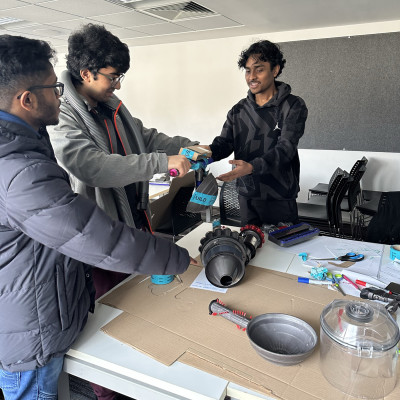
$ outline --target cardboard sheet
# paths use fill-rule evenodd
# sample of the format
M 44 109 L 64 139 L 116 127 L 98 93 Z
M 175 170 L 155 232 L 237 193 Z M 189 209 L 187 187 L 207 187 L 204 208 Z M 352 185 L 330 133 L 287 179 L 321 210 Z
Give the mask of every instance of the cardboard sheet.
M 281 366 L 268 362 L 255 352 L 250 343 L 245 331 L 239 329 L 231 322 L 219 316 L 209 315 L 208 309 L 210 302 L 218 297 L 229 308 L 246 312 L 248 317 L 268 313 L 287 313 L 302 319 L 311 325 L 319 336 L 319 317 L 324 306 L 336 298 L 343 298 L 340 294 L 319 286 L 299 284 L 294 276 L 247 265 L 245 277 L 239 285 L 231 288 L 224 294 L 197 289 L 189 287 L 200 271 L 201 266 L 192 266 L 181 276 L 182 284 L 176 281 L 167 285 L 155 285 L 143 276 L 136 277 L 104 297 L 101 302 L 124 311 L 121 315 L 102 328 L 104 332 L 167 365 L 171 365 L 176 360 L 198 368 L 277 399 L 294 400 L 305 399 L 341 400 L 354 399 L 342 393 L 327 382 L 320 371 L 319 356 L 319 343 L 313 354 L 300 364 L 292 366 Z M 400 394 L 399 384 L 396 388 L 385 400 L 399 399 Z

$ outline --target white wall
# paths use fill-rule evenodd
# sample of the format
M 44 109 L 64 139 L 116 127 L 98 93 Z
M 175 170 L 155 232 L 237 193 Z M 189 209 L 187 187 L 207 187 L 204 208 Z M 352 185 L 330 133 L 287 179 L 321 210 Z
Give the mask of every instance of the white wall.
M 400 31 L 400 20 L 380 23 L 275 33 L 262 35 L 147 46 L 131 48 L 131 67 L 122 85 L 121 90 L 117 93 L 135 116 L 141 119 L 146 127 L 154 127 L 170 135 L 183 135 L 199 141 L 203 144 L 209 144 L 215 136 L 219 135 L 228 110 L 242 98 L 246 96 L 247 89 L 242 71 L 237 68 L 237 61 L 239 53 L 257 39 L 266 39 L 276 42 L 280 42 Z M 298 200 L 303 201 L 307 198 L 307 189 L 319 182 L 328 182 L 331 175 L 337 166 L 350 170 L 354 162 L 364 155 L 369 159 L 363 185 L 365 189 L 388 190 L 400 190 L 400 179 L 397 179 L 397 173 L 400 169 L 400 158 L 398 153 L 384 153 L 343 151 L 300 150 L 301 166 L 301 192 Z M 215 175 L 230 169 L 228 162 L 224 161 L 213 167 Z M 64 55 L 59 55 L 59 61 L 64 60 Z M 60 65 L 57 70 L 64 68 Z

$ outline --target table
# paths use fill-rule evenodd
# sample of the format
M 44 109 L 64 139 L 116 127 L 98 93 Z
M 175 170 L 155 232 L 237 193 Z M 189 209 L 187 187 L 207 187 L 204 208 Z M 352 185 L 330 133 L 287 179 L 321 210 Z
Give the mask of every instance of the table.
M 178 362 L 168 367 L 137 351 L 102 332 L 100 328 L 118 315 L 120 311 L 102 304 L 97 304 L 95 314 L 90 314 L 87 325 L 82 333 L 65 357 L 64 372 L 60 379 L 59 392 L 60 400 L 69 399 L 68 374 L 75 375 L 110 388 L 118 392 L 140 400 L 191 399 L 195 400 L 222 399 L 229 395 L 232 399 L 272 399 L 208 373 Z M 274 244 L 267 242 L 257 253 L 250 263 L 255 266 L 296 275 L 304 275 L 304 269 L 300 257 L 287 252 L 283 252 Z M 192 257 L 197 257 L 200 240 L 211 228 L 211 224 L 203 223 L 180 240 L 179 245 L 188 249 Z M 387 262 L 389 258 L 389 246 L 386 246 L 382 262 Z M 264 256 L 268 251 L 268 257 Z
M 156 199 L 168 193 L 170 187 L 169 183 L 164 183 L 166 184 L 160 183 L 154 183 L 150 182 L 149 187 L 149 199 L 151 200 Z

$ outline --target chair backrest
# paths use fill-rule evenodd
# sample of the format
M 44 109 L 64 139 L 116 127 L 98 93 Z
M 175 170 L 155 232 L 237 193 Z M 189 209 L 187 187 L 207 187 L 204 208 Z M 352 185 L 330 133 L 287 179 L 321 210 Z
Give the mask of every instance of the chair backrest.
M 379 203 L 378 210 L 371 220 L 368 226 L 366 238 L 367 241 L 378 243 L 392 244 L 396 244 L 400 243 L 400 194 L 399 190 L 394 192 L 382 192 Z
M 349 174 L 354 177 L 355 177 L 359 170 L 364 167 L 366 168 L 366 164 L 368 163 L 368 160 L 364 155 L 363 158 L 359 160 L 357 160 L 351 169 Z
M 358 203 L 359 196 L 361 191 L 360 182 L 366 170 L 366 166 L 364 164 L 362 167 L 358 169 L 356 173 L 352 175 L 353 179 L 349 184 L 347 197 L 348 201 L 348 208 L 351 212 Z
M 341 203 L 345 196 L 348 191 L 350 185 L 354 179 L 350 174 L 343 170 L 343 174 L 339 183 L 333 195 L 332 206 L 332 211 L 334 223 L 334 228 L 337 233 L 341 230 L 342 226 L 342 222 Z
M 354 164 L 350 171 L 349 175 L 355 178 L 358 175 L 360 170 L 363 168 L 365 173 L 367 162 L 368 164 L 368 159 L 364 156 L 363 155 L 362 159 L 357 160 Z M 357 183 L 354 184 L 357 185 L 354 189 L 357 193 L 357 197 L 361 192 L 361 183 L 360 185 L 361 178 L 363 173 Z M 349 210 L 353 209 L 357 203 L 357 199 L 356 197 L 355 202 L 350 202 L 350 199 L 348 203 Z
M 338 175 L 342 175 L 343 171 L 339 166 L 334 172 L 331 177 L 329 181 L 328 187 L 328 191 L 329 193 L 329 188 L 330 188 L 337 177 Z
M 238 195 L 236 187 L 236 180 L 229 182 L 224 182 L 221 188 L 219 197 L 220 213 L 220 222 L 224 225 L 241 226 L 240 208 L 239 204 Z
M 338 167 L 332 176 L 329 185 L 328 192 L 326 198 L 326 208 L 327 212 L 329 229 L 331 230 L 335 228 L 334 202 L 334 196 L 339 185 L 345 172 Z

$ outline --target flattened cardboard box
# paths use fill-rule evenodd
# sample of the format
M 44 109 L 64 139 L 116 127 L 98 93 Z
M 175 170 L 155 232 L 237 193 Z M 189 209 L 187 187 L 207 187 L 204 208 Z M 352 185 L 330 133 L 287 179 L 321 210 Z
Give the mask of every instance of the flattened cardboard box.
M 267 361 L 257 354 L 251 345 L 245 331 L 239 329 L 231 322 L 219 316 L 210 316 L 208 307 L 211 301 L 218 298 L 229 308 L 246 312 L 248 317 L 268 313 L 284 313 L 298 317 L 310 324 L 319 336 L 319 318 L 323 308 L 336 298 L 343 298 L 339 293 L 317 286 L 299 284 L 294 276 L 247 265 L 245 277 L 239 285 L 229 289 L 226 294 L 191 288 L 191 284 L 203 267 L 191 265 L 187 271 L 181 275 L 182 283 L 175 281 L 167 285 L 154 285 L 146 276 L 137 276 L 103 298 L 101 302 L 124 311 L 121 315 L 102 328 L 104 332 L 165 364 L 170 365 L 177 360 L 246 387 L 277 399 L 294 400 L 308 400 L 312 399 L 335 400 L 354 399 L 344 394 L 328 383 L 320 371 L 319 344 L 313 354 L 300 364 L 292 366 L 280 366 Z M 384 400 L 398 400 L 400 396 L 399 384 Z

